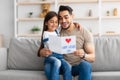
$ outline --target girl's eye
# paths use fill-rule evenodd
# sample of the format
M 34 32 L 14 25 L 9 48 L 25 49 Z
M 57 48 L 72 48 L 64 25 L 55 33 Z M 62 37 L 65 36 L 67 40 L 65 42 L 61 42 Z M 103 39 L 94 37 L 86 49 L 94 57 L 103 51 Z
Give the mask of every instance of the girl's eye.
M 50 21 L 50 23 L 53 23 L 53 21 Z
M 57 23 L 58 23 L 58 21 L 54 22 Z

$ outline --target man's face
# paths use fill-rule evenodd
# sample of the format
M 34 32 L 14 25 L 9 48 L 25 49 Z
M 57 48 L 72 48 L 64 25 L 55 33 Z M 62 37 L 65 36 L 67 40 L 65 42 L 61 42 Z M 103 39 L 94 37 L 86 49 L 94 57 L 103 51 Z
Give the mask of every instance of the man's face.
M 70 14 L 69 13 L 66 9 L 65 11 L 60 11 L 59 14 L 59 22 L 62 28 L 64 29 L 68 29 L 70 26 L 72 22 L 73 18 L 74 17 Z

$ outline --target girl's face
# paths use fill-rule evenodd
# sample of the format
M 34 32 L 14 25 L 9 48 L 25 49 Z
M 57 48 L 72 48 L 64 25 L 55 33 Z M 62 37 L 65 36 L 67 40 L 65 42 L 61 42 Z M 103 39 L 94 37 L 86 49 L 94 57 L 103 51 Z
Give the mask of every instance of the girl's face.
M 58 26 L 58 18 L 55 16 L 49 20 L 48 21 L 46 24 L 48 26 L 48 30 L 46 30 L 51 32 L 55 30 Z

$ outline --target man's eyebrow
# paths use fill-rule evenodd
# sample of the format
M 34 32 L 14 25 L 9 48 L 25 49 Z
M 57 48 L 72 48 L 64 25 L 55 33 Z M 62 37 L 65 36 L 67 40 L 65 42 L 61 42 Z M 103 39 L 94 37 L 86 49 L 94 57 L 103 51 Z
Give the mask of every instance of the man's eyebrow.
M 67 15 L 62 16 L 65 17 L 69 15 Z M 61 17 L 60 15 L 59 17 Z
M 65 17 L 69 15 L 64 15 Z

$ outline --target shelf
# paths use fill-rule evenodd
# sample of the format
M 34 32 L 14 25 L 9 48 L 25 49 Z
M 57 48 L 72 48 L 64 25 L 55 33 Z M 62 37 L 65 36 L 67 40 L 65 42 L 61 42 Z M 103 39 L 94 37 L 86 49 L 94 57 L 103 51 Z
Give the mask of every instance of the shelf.
M 116 36 L 120 35 L 119 33 L 106 33 L 104 34 L 100 35 L 102 36 Z
M 103 17 L 101 18 L 103 19 L 120 19 L 120 16 L 105 16 Z
M 18 19 L 16 20 L 18 21 L 43 21 L 43 18 L 20 18 Z
M 18 34 L 18 37 L 41 37 L 41 34 Z
M 72 1 L 68 0 L 60 0 L 59 3 L 59 4 L 63 4 L 74 3 L 78 3 L 76 4 L 81 3 L 97 3 L 99 1 L 95 0 L 76 0 Z
M 30 2 L 18 2 L 17 5 L 38 5 L 42 4 L 47 3 L 53 4 L 55 2 L 53 1 L 38 1 L 32 2 L 28 1 Z
M 101 36 L 102 34 L 105 35 L 117 35 L 119 34 L 107 33 L 107 34 L 102 31 L 107 32 L 105 31 L 109 28 L 107 26 L 104 31 L 104 26 L 107 24 L 117 25 L 115 26 L 119 27 L 120 26 L 119 23 L 117 23 L 120 19 L 120 15 L 118 13 L 118 16 L 113 16 L 113 14 L 110 14 L 110 17 L 102 13 L 104 12 L 105 14 L 107 10 L 108 10 L 112 11 L 114 7 L 115 8 L 119 8 L 120 0 L 48 0 L 44 1 L 40 0 L 15 0 L 14 6 L 15 10 L 15 20 L 14 18 L 15 24 L 15 36 L 18 37 L 28 37 L 28 38 L 32 37 L 40 38 L 41 35 L 40 34 L 42 33 L 36 34 L 29 33 L 26 31 L 30 29 L 30 27 L 25 27 L 24 29 L 24 26 L 28 25 L 33 25 L 37 24 L 39 25 L 43 25 L 44 18 L 40 18 L 39 16 L 34 16 L 30 17 L 25 13 L 33 11 L 37 14 L 34 15 L 36 15 L 41 12 L 41 8 L 40 10 L 41 4 L 48 3 L 52 6 L 50 9 L 51 10 L 55 11 L 59 9 L 59 5 L 66 4 L 64 5 L 68 5 L 72 7 L 73 7 L 74 10 L 81 10 L 81 12 L 84 15 L 80 14 L 82 15 L 78 14 L 81 13 L 78 11 L 74 12 L 76 13 L 74 19 L 76 21 L 80 21 L 81 24 L 84 25 L 89 28 L 94 32 L 93 36 Z M 92 9 L 95 14 L 91 16 L 87 16 L 88 14 L 88 10 Z M 112 20 L 116 21 L 116 23 L 115 24 L 110 23 L 110 19 L 112 22 Z M 120 29 L 119 29 L 115 31 L 118 32 L 119 32 Z M 21 9 L 23 8 L 24 6 L 26 10 Z M 24 32 L 20 31 L 22 30 L 26 32 Z M 92 26 L 94 27 L 91 28 L 91 26 Z M 87 21 L 87 25 L 86 23 Z M 116 4 L 117 3 L 119 4 Z M 75 8 L 77 9 L 74 9 Z M 98 12 L 95 12 L 96 11 Z M 108 20 L 108 23 L 107 22 Z M 30 21 L 30 24 L 29 23 Z M 18 28 L 19 27 L 21 28 Z
M 18 37 L 37 37 L 41 38 L 41 34 L 19 34 Z M 101 36 L 110 35 L 120 35 L 120 33 L 105 33 L 101 35 Z M 99 34 L 93 34 L 93 36 L 100 36 Z
M 100 34 L 98 33 L 92 35 L 95 37 L 100 36 Z
M 45 19 L 41 18 L 21 18 L 17 19 L 17 21 L 43 21 Z M 94 19 L 92 20 L 96 19 L 100 19 L 97 17 L 80 17 L 78 18 L 74 18 L 74 20 L 91 20 Z
M 94 20 L 95 18 L 95 20 L 100 18 L 96 17 L 80 17 L 78 18 L 74 18 L 74 20 Z
M 100 0 L 103 2 L 120 2 L 120 0 Z

